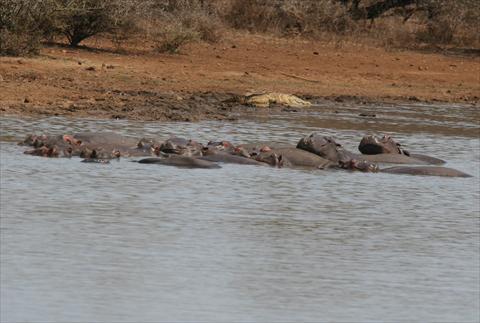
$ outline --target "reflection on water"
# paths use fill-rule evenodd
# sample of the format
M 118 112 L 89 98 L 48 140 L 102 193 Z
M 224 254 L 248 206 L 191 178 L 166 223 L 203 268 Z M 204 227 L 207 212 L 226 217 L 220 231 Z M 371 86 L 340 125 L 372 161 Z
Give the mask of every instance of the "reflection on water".
M 164 137 L 174 134 L 205 141 L 220 138 L 237 142 L 272 141 L 293 144 L 303 135 L 316 129 L 332 134 L 353 151 L 366 130 L 379 129 L 381 121 L 353 117 L 358 110 L 329 122 L 329 111 L 300 114 L 264 116 L 262 122 L 247 120 L 232 123 L 204 122 L 196 124 L 148 123 L 50 118 L 39 120 L 6 118 L 1 119 L 1 212 L 0 231 L 1 321 L 96 321 L 373 321 L 477 321 L 480 315 L 479 238 L 480 153 L 478 112 L 458 108 L 443 122 L 434 109 L 423 107 L 425 113 L 418 115 L 412 107 L 394 108 L 410 120 L 394 119 L 387 122 L 387 130 L 413 151 L 421 151 L 449 161 L 448 166 L 473 174 L 473 178 L 461 179 L 279 169 L 264 167 L 227 165 L 218 170 L 188 170 L 132 163 L 126 160 L 105 165 L 83 164 L 77 159 L 46 159 L 22 155 L 23 148 L 13 144 L 27 133 L 55 133 L 106 129 L 132 136 Z M 387 107 L 377 114 L 386 114 L 391 108 Z

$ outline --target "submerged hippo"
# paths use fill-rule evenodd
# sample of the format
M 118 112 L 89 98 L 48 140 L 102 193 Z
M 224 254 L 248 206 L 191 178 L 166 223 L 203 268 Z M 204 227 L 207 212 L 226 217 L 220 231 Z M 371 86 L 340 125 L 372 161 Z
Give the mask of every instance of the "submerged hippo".
M 139 140 L 136 138 L 128 137 L 114 133 L 109 132 L 105 133 L 82 133 L 69 136 L 65 135 L 64 137 L 66 141 L 70 140 L 73 144 L 81 147 L 80 150 L 95 150 L 102 158 L 116 158 L 121 156 L 126 157 L 137 157 L 154 155 L 156 149 L 160 144 L 152 139 L 147 139 L 143 138 Z M 99 158 L 100 156 L 91 156 L 91 158 Z
M 71 157 L 72 153 L 72 151 L 67 148 L 68 149 L 60 149 L 56 146 L 40 146 L 42 147 L 34 148 L 35 149 L 25 151 L 24 154 L 27 154 L 35 156 L 48 157 L 52 158 L 53 157 Z
M 221 168 L 216 162 L 255 165 L 270 165 L 276 167 L 304 167 L 320 169 L 340 169 L 397 174 L 422 175 L 456 177 L 470 177 L 470 175 L 450 168 L 429 166 L 380 168 L 377 163 L 417 164 L 423 165 L 444 163 L 444 161 L 433 157 L 417 154 L 413 154 L 405 150 L 389 136 L 377 137 L 369 135 L 364 137 L 360 144 L 359 149 L 363 154 L 353 153 L 345 149 L 331 137 L 315 133 L 300 139 L 296 147 L 283 146 L 276 144 L 249 144 L 236 146 L 227 141 L 211 141 L 205 146 L 195 141 L 181 138 L 170 138 L 163 142 L 143 138 L 139 140 L 112 133 L 82 133 L 71 135 L 30 135 L 20 144 L 34 147 L 24 153 L 46 157 L 67 157 L 78 156 L 84 158 L 83 162 L 94 163 L 107 163 L 112 159 L 122 156 L 160 156 L 153 158 L 145 158 L 138 162 L 145 164 L 158 164 L 189 168 Z
M 282 167 L 306 167 L 317 168 L 321 169 L 328 168 L 334 165 L 331 161 L 309 152 L 296 148 L 280 148 L 268 150 L 264 148 L 264 151 L 262 151 L 256 156 L 256 160 L 266 162 L 273 166 Z
M 106 164 L 109 164 L 111 160 L 107 159 L 90 158 L 86 158 L 86 159 L 81 160 L 81 162 L 86 163 Z
M 139 141 L 137 138 L 128 137 L 112 132 L 86 132 L 82 133 L 76 133 L 69 137 L 73 140 L 78 144 L 90 145 L 95 146 L 109 146 L 128 147 L 132 148 L 137 146 Z
M 117 158 L 121 156 L 127 157 L 136 156 L 151 156 L 154 152 L 154 141 L 147 145 L 145 139 L 138 140 L 133 138 L 123 136 L 113 133 L 82 133 L 73 135 L 67 134 L 55 136 L 40 135 L 42 136 L 30 135 L 20 144 L 36 147 L 34 150 L 27 151 L 24 153 L 47 157 L 68 157 L 77 156 L 85 158 L 102 159 Z
M 378 140 L 379 145 L 373 138 L 369 138 L 363 141 L 362 150 L 370 152 L 379 152 L 379 154 L 368 155 L 362 154 L 355 154 L 346 150 L 332 138 L 314 133 L 301 139 L 296 147 L 307 150 L 332 161 L 338 164 L 338 167 L 345 169 L 358 170 L 366 172 L 380 172 L 400 174 L 423 175 L 458 177 L 469 177 L 470 175 L 464 173 L 453 169 L 442 167 L 425 166 L 421 167 L 396 167 L 384 169 L 380 169 L 376 163 L 416 164 L 420 165 L 437 164 L 445 162 L 436 158 L 422 155 L 414 155 L 419 157 L 418 159 L 407 155 L 391 138 L 382 138 L 385 145 L 382 144 L 382 140 Z
M 197 158 L 204 160 L 215 162 L 227 163 L 249 165 L 265 165 L 265 163 L 252 159 L 248 156 L 239 155 L 235 154 L 235 150 L 230 151 L 220 150 L 214 147 L 208 145 L 202 151 L 203 156 Z
M 152 157 L 139 160 L 138 162 L 144 164 L 157 164 L 170 166 L 174 166 L 184 168 L 202 168 L 209 169 L 222 168 L 218 164 L 209 161 L 187 156 L 177 155 L 172 154 L 165 157 Z
M 390 136 L 386 135 L 379 137 L 372 135 L 367 135 L 362 138 L 358 148 L 363 155 L 378 155 L 382 157 L 376 156 L 377 160 L 384 158 L 387 160 L 391 160 L 395 163 L 408 163 L 412 158 L 415 160 L 419 160 L 427 164 L 435 164 L 439 165 L 445 163 L 445 161 L 437 158 L 425 155 L 411 153 L 403 148 L 400 143 L 398 143 Z M 389 154 L 395 155 L 397 157 L 385 156 Z M 403 158 L 399 156 L 406 156 L 410 158 Z M 387 163 L 391 161 L 383 161 Z M 371 158 L 370 156 L 365 158 Z
M 384 173 L 395 174 L 417 175 L 430 176 L 455 177 L 462 177 L 467 178 L 472 176 L 463 172 L 450 168 L 445 167 L 427 166 L 417 166 L 413 167 L 409 166 L 395 166 L 397 167 L 392 167 L 380 170 Z

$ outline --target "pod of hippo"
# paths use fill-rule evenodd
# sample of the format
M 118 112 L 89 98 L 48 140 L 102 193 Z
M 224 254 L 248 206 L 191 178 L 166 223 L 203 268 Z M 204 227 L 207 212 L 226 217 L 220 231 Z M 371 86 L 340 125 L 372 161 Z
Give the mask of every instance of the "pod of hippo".
M 295 167 L 323 169 L 336 169 L 367 172 L 378 172 L 394 174 L 423 175 L 453 177 L 471 177 L 470 175 L 454 169 L 434 165 L 445 164 L 443 160 L 434 157 L 412 153 L 406 150 L 390 136 L 365 135 L 358 146 L 360 153 L 348 151 L 332 137 L 314 133 L 300 139 L 296 146 L 282 146 L 270 144 L 245 144 L 235 145 L 227 141 L 211 141 L 204 145 L 193 140 L 173 137 L 163 141 L 145 138 L 140 139 L 123 136 L 113 133 L 81 133 L 51 136 L 47 135 L 29 135 L 19 144 L 34 147 L 24 153 L 44 157 L 72 157 L 77 156 L 83 158 L 82 162 L 108 164 L 110 160 L 122 157 L 147 157 L 136 161 L 142 164 L 156 164 L 188 168 L 220 168 L 219 163 L 233 163 L 237 164 L 294 168 Z M 377 164 L 421 165 L 419 166 L 398 166 L 387 168 L 380 168 Z

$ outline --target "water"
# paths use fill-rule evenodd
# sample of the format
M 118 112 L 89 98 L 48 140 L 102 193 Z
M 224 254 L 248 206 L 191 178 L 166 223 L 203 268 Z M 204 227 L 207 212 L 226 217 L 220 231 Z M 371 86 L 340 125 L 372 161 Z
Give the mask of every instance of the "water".
M 479 111 L 468 107 L 376 107 L 377 119 L 359 118 L 355 108 L 322 107 L 310 113 L 263 115 L 259 122 L 248 118 L 238 122 L 164 123 L 142 123 L 60 118 L 20 119 L 6 116 L 1 119 L 1 155 L 0 318 L 2 322 L 26 321 L 59 322 L 260 321 L 410 321 L 471 322 L 480 320 L 480 172 Z M 107 129 L 127 135 L 162 137 L 175 134 L 204 141 L 220 138 L 237 142 L 270 141 L 293 143 L 314 129 L 332 134 L 353 151 L 366 130 L 383 129 L 405 144 L 406 148 L 448 160 L 447 165 L 472 174 L 473 178 L 442 178 L 311 170 L 297 170 L 227 164 L 218 170 L 188 170 L 162 166 L 138 164 L 123 160 L 106 165 L 80 163 L 78 159 L 47 159 L 23 155 L 24 148 L 14 144 L 28 133 L 56 133 Z

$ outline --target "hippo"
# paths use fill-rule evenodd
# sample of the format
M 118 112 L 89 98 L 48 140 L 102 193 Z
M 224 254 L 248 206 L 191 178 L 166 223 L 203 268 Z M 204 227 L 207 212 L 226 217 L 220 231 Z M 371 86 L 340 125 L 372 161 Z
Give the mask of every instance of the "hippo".
M 33 147 L 34 149 L 23 152 L 26 154 L 37 156 L 54 158 L 55 157 L 71 157 L 74 155 L 74 151 L 73 147 L 69 144 L 63 141 L 61 136 L 57 136 L 51 137 L 44 135 L 40 136 L 30 135 L 22 142 L 18 144 L 23 145 L 28 145 Z
M 36 150 L 27 151 L 26 153 L 48 157 L 66 157 L 77 156 L 85 158 L 98 158 L 102 159 L 117 158 L 121 156 L 128 157 L 153 156 L 156 152 L 157 148 L 160 144 L 153 140 L 149 140 L 142 138 L 140 141 L 136 139 L 122 136 L 114 133 L 82 133 L 73 135 L 67 134 L 55 136 L 38 135 L 30 135 L 19 144 L 34 146 Z M 41 147 L 52 148 L 50 152 L 46 149 Z
M 44 146 L 40 146 L 42 147 L 33 148 L 35 149 L 25 151 L 24 154 L 27 154 L 35 156 L 48 157 L 60 157 L 62 150 L 59 150 L 56 146 L 50 147 Z
M 431 176 L 454 177 L 462 177 L 466 178 L 472 176 L 463 172 L 451 168 L 436 166 L 397 166 L 381 169 L 375 164 L 368 161 L 358 161 L 353 159 L 348 163 L 341 166 L 342 168 L 352 170 L 358 170 L 363 172 L 386 173 L 393 174 L 416 175 Z
M 109 159 L 120 158 L 121 154 L 122 153 L 118 150 L 114 150 L 110 151 L 102 149 L 102 148 L 98 149 L 92 148 L 94 149 L 90 149 L 89 147 L 83 147 L 80 151 L 79 157 L 87 159 L 100 159 L 105 160 Z
M 69 141 L 73 144 L 81 147 L 81 151 L 86 149 L 89 150 L 94 150 L 98 152 L 103 152 L 101 158 L 115 158 L 122 156 L 125 157 L 135 157 L 150 156 L 154 155 L 160 144 L 156 141 L 152 139 L 147 139 L 143 138 L 139 140 L 135 138 L 127 137 L 118 134 L 107 132 L 109 133 L 87 133 L 75 134 L 71 136 L 64 135 L 64 140 Z M 99 156 L 91 156 L 91 158 L 100 158 Z
M 445 161 L 437 158 L 425 155 L 419 154 L 413 154 L 406 150 L 390 136 L 386 135 L 382 136 L 381 138 L 373 135 L 367 135 L 362 138 L 358 148 L 363 155 L 378 155 L 386 157 L 385 154 L 404 155 L 424 162 L 427 164 L 440 165 L 445 163 Z M 403 158 L 396 156 L 402 161 L 410 159 L 408 158 Z M 405 162 L 395 162 L 398 163 L 407 163 Z
M 363 154 L 353 153 L 345 149 L 331 137 L 325 136 L 317 133 L 313 133 L 308 136 L 301 138 L 296 147 L 302 149 L 309 151 L 334 162 L 346 164 L 350 159 L 362 160 L 377 163 L 409 164 L 426 165 L 431 164 L 427 158 L 422 159 L 418 159 L 404 154 L 396 153 Z
M 137 147 L 139 140 L 135 138 L 128 137 L 111 132 L 85 132 L 83 133 L 77 133 L 67 137 L 64 136 L 66 140 L 73 140 L 77 144 L 81 144 L 95 146 L 109 146 L 128 147 Z
M 266 162 L 273 166 L 288 167 L 308 167 L 324 169 L 324 168 L 328 168 L 334 165 L 332 162 L 315 154 L 296 148 L 282 148 L 272 149 L 268 150 L 264 148 L 264 150 L 254 157 L 258 161 Z
M 368 161 L 352 159 L 347 162 L 340 161 L 339 163 L 339 167 L 343 169 L 360 171 L 365 172 L 379 172 L 380 170 L 379 166 L 376 164 Z
M 409 166 L 398 166 L 394 167 L 386 168 L 379 171 L 383 173 L 396 174 L 416 175 L 431 176 L 454 177 L 460 177 L 464 178 L 473 177 L 470 175 L 465 173 L 451 168 L 435 166 L 417 166 L 413 167 Z
M 81 160 L 81 162 L 86 163 L 92 163 L 105 164 L 109 164 L 111 160 L 107 159 L 90 158 L 86 158 L 86 159 Z
M 40 135 L 30 134 L 32 135 L 27 135 L 25 139 L 22 141 L 18 143 L 18 145 L 27 146 L 31 146 L 35 148 L 39 148 L 46 145 L 46 144 L 49 140 L 49 137 L 46 135 Z
M 346 150 L 331 137 L 327 136 L 323 136 L 317 133 L 313 133 L 308 136 L 301 138 L 297 144 L 297 148 L 310 152 L 335 163 L 346 163 L 352 159 L 355 158 L 355 154 L 351 153 Z
M 207 145 L 202 152 L 203 156 L 197 158 L 213 162 L 229 163 L 248 165 L 266 165 L 265 163 L 252 159 L 246 156 L 240 155 L 235 154 L 233 149 L 230 153 L 230 150 L 224 151 L 226 150 L 218 150 L 217 148 Z
M 236 148 L 231 142 L 223 140 L 224 141 L 209 141 L 206 146 L 206 147 L 203 148 L 209 149 L 213 149 L 219 151 L 223 151 L 229 153 L 234 153 Z
M 192 157 L 187 156 L 177 155 L 172 154 L 165 157 L 155 157 L 145 158 L 138 161 L 138 163 L 147 164 L 157 164 L 170 166 L 174 166 L 184 168 L 201 168 L 210 169 L 221 168 L 219 165 L 213 162 Z
M 189 140 L 182 138 L 175 137 L 171 137 L 161 144 L 159 151 L 164 153 L 181 155 L 188 156 L 202 156 L 203 145 L 193 140 Z

